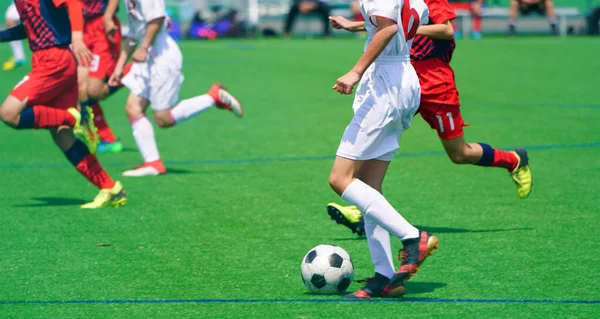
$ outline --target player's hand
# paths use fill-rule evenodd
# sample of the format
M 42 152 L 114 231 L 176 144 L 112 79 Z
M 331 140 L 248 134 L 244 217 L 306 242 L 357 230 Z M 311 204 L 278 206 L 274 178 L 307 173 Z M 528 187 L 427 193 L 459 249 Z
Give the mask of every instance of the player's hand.
M 121 85 L 121 81 L 123 74 L 123 67 L 121 66 L 117 66 L 114 71 L 113 73 L 110 77 L 108 83 L 109 86 L 119 86 Z
M 92 60 L 92 54 L 83 41 L 83 37 L 81 32 L 73 32 L 72 39 L 72 50 L 75 57 L 79 65 L 85 67 L 89 67 Z
M 351 70 L 351 71 L 347 73 L 341 77 L 337 79 L 336 84 L 331 88 L 341 94 L 347 95 L 351 94 L 354 87 L 360 80 L 360 75 L 355 71 Z
M 113 17 L 108 16 L 104 16 L 103 20 L 105 29 L 105 32 L 110 42 L 115 43 L 116 43 L 116 40 L 114 36 L 118 30 L 118 28 L 114 21 Z
M 352 21 L 349 20 L 341 16 L 329 16 L 329 20 L 332 27 L 339 30 L 342 29 L 349 31 L 355 31 L 353 30 L 352 29 Z
M 140 47 L 136 49 L 132 56 L 133 61 L 138 62 L 146 62 L 148 55 L 148 49 L 141 47 Z

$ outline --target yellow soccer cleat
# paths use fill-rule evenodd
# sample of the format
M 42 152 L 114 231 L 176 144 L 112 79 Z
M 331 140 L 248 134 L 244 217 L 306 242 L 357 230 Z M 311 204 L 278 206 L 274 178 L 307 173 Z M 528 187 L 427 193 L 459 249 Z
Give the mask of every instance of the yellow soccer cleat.
M 519 198 L 523 199 L 527 198 L 530 194 L 532 189 L 532 175 L 530 169 L 528 165 L 528 155 L 525 149 L 520 148 L 512 152 L 519 160 L 517 167 L 511 174 L 514 181 L 517 186 L 517 194 Z
M 25 64 L 26 62 L 26 60 L 25 59 L 19 60 L 17 60 L 13 57 L 10 58 L 10 59 L 3 63 L 2 70 L 5 71 L 10 71 L 14 70 L 19 67 Z
M 86 209 L 95 209 L 109 207 L 119 207 L 125 205 L 127 201 L 126 193 L 121 183 L 117 181 L 114 187 L 110 189 L 101 189 L 98 194 L 92 202 L 82 205 L 81 208 Z
M 91 108 L 87 107 L 84 112 L 80 112 L 75 108 L 70 108 L 67 110 L 70 114 L 74 116 L 76 120 L 73 129 L 75 134 L 78 139 L 82 140 L 87 147 L 90 153 L 94 155 L 96 153 L 99 142 L 99 139 L 97 135 L 97 129 L 94 124 L 93 119 L 93 113 Z
M 328 214 L 330 215 L 331 219 L 336 221 L 336 223 L 341 224 L 351 229 L 353 233 L 357 233 L 357 235 L 361 236 L 365 235 L 364 225 L 364 221 L 363 216 L 360 210 L 355 206 L 342 206 L 338 204 L 334 203 L 329 203 L 327 207 Z

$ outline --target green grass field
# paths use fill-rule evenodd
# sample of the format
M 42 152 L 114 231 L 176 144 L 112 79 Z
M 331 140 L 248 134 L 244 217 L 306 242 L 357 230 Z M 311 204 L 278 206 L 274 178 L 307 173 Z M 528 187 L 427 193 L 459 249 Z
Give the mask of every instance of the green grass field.
M 600 105 L 598 101 L 599 42 L 596 38 L 540 38 L 459 41 L 453 64 L 462 98 L 467 140 L 487 142 L 499 148 L 529 147 L 535 185 L 529 200 L 517 200 L 513 183 L 504 170 L 453 165 L 445 156 L 436 135 L 418 115 L 403 139 L 400 154 L 393 163 L 384 186 L 387 196 L 409 221 L 440 236 L 440 248 L 410 283 L 404 302 L 339 302 L 339 296 L 311 296 L 300 280 L 300 263 L 305 253 L 316 244 L 331 243 L 344 247 L 354 259 L 356 279 L 373 275 L 366 242 L 330 220 L 324 208 L 328 202 L 338 200 L 326 181 L 341 134 L 352 116 L 351 97 L 340 96 L 329 90 L 337 77 L 348 71 L 361 52 L 362 40 L 254 41 L 184 42 L 185 77 L 181 98 L 203 93 L 213 81 L 223 81 L 245 103 L 246 118 L 240 121 L 227 112 L 212 110 L 171 130 L 156 130 L 159 146 L 170 173 L 158 178 L 124 179 L 119 174 L 140 161 L 124 111 L 125 91 L 103 104 L 110 122 L 126 146 L 126 152 L 100 156 L 108 171 L 123 182 L 130 196 L 126 208 L 83 211 L 77 205 L 93 198 L 97 191 L 74 171 L 44 131 L 17 131 L 0 126 L 0 318 L 508 318 L 600 318 L 600 248 L 596 237 L 600 226 Z M 25 69 L 0 75 L 0 95 L 5 96 L 25 73 Z M 8 46 L 1 46 L 0 56 L 8 56 Z

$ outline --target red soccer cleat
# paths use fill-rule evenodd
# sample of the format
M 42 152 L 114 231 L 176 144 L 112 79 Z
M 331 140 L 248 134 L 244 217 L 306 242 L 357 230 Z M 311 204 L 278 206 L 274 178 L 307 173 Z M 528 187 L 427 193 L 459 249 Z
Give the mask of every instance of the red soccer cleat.
M 374 277 L 363 280 L 356 281 L 359 283 L 366 282 L 366 285 L 362 288 L 352 293 L 343 297 L 349 299 L 369 299 L 373 297 L 385 297 L 390 293 L 391 289 L 389 285 L 389 279 L 386 277 L 376 272 Z
M 404 246 L 399 252 L 398 258 L 401 263 L 400 269 L 398 271 L 392 278 L 388 286 L 390 291 L 388 296 L 393 297 L 399 297 L 403 295 L 405 291 L 404 283 L 413 277 L 419 269 L 420 265 L 424 262 L 427 257 L 433 255 L 432 249 L 439 249 L 437 237 L 428 233 L 429 232 L 422 231 L 419 238 L 406 240 L 403 242 Z
M 166 169 L 164 165 L 160 159 L 156 161 L 150 162 L 145 163 L 138 167 L 134 169 L 123 172 L 122 176 L 131 177 L 154 176 L 162 175 L 166 173 Z
M 229 110 L 237 116 L 239 117 L 243 117 L 244 111 L 242 106 L 238 100 L 232 95 L 228 91 L 222 83 L 215 83 L 211 88 L 208 93 L 215 101 L 217 108 Z

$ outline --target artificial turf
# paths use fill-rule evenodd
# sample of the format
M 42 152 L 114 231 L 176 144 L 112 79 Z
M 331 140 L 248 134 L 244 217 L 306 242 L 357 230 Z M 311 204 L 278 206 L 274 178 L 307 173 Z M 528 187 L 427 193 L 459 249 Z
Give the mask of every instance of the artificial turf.
M 244 104 L 247 116 L 240 121 L 225 111 L 213 110 L 170 130 L 156 129 L 159 147 L 170 172 L 163 177 L 119 178 L 121 172 L 140 161 L 124 111 L 125 91 L 103 103 L 109 121 L 126 147 L 124 153 L 99 156 L 109 172 L 123 182 L 130 198 L 126 208 L 83 211 L 77 206 L 93 198 L 97 191 L 75 172 L 44 131 L 17 131 L 0 126 L 0 318 L 454 318 L 600 318 L 600 249 L 595 236 L 600 226 L 600 112 L 598 80 L 600 42 L 592 38 L 533 37 L 510 39 L 499 38 L 459 42 L 453 60 L 467 127 L 466 140 L 485 142 L 500 148 L 529 147 L 535 190 L 527 200 L 519 200 L 505 170 L 453 165 L 445 156 L 436 135 L 418 115 L 401 142 L 401 149 L 383 186 L 388 199 L 409 221 L 440 236 L 440 248 L 409 284 L 405 302 L 397 303 L 366 302 L 345 304 L 338 296 L 315 296 L 308 294 L 300 278 L 300 263 L 305 253 L 316 244 L 331 243 L 344 247 L 354 259 L 356 279 L 373 274 L 366 242 L 330 220 L 324 206 L 338 197 L 329 189 L 327 178 L 341 134 L 352 116 L 351 97 L 338 96 L 329 88 L 351 67 L 361 52 L 362 40 L 259 40 L 180 43 L 185 57 L 182 99 L 205 92 L 213 81 L 223 81 Z M 27 69 L 0 74 L 0 95 L 7 95 Z M 0 56 L 8 56 L 8 47 L 0 47 Z

